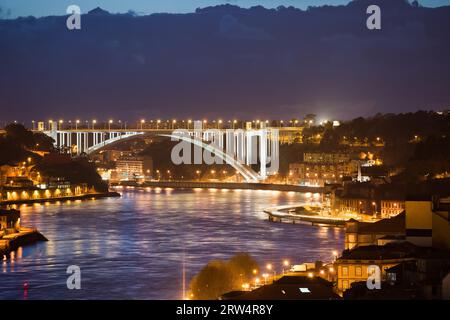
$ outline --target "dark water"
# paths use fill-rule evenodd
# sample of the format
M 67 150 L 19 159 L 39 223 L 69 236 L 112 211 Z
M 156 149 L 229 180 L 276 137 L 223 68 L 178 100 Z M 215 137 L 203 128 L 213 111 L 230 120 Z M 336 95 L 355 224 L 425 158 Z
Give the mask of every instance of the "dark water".
M 184 257 L 187 282 L 210 260 L 228 258 L 238 252 L 249 252 L 263 265 L 270 262 L 280 271 L 282 259 L 289 259 L 293 263 L 321 260 L 328 261 L 332 258 L 332 250 L 343 248 L 343 233 L 341 229 L 274 223 L 270 223 L 262 210 L 270 206 L 297 203 L 305 199 L 302 194 L 267 191 L 231 190 L 180 190 L 150 189 L 124 192 L 121 198 L 21 207 L 22 225 L 37 227 L 50 241 L 19 249 L 14 253 L 14 257 L 0 263 L 0 299 L 177 299 L 182 297 L 182 266 Z M 81 290 L 68 290 L 66 284 L 67 277 L 66 270 L 69 265 L 78 265 L 81 269 Z M 28 283 L 29 289 L 24 292 L 23 283 Z

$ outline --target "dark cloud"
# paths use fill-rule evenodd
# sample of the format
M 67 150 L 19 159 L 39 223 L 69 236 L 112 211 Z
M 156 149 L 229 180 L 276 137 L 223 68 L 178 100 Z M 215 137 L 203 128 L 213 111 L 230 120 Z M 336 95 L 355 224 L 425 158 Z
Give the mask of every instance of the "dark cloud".
M 450 108 L 450 44 L 448 40 L 450 27 L 450 7 L 432 9 L 411 7 L 402 0 L 359 0 L 347 6 L 314 8 L 306 11 L 291 8 L 265 9 L 259 7 L 248 10 L 229 5 L 203 9 L 194 14 L 177 15 L 161 14 L 139 17 L 128 14 L 116 15 L 83 15 L 81 31 L 67 31 L 64 17 L 25 18 L 0 22 L 0 118 L 12 120 L 67 117 L 136 119 L 142 117 L 199 117 L 290 118 L 312 112 L 338 118 L 349 118 L 383 112 L 401 112 L 435 108 Z M 382 31 L 369 31 L 365 26 L 365 4 L 380 3 L 383 11 Z

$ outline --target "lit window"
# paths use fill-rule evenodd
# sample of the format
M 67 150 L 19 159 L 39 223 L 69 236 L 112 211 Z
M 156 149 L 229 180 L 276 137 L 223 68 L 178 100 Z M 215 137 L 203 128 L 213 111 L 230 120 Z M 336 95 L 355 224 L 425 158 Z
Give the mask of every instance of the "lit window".
M 311 293 L 311 291 L 307 288 L 299 288 L 300 292 L 303 293 Z
M 343 267 L 342 270 L 342 275 L 344 276 L 348 276 L 348 267 Z

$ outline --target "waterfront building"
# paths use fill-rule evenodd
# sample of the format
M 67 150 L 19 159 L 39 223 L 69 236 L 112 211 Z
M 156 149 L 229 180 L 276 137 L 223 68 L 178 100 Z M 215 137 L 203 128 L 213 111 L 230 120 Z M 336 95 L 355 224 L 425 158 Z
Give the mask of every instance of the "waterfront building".
M 33 181 L 24 176 L 14 176 L 12 177 L 8 177 L 7 176 L 5 185 L 9 187 L 17 187 L 21 188 L 25 187 L 29 187 L 33 186 Z
M 4 186 L 1 191 L 0 196 L 0 201 L 14 201 L 35 200 L 55 198 L 69 197 L 82 195 L 91 193 L 95 193 L 95 190 L 87 188 L 89 187 L 85 183 L 79 184 L 68 184 L 67 181 L 53 182 L 49 184 L 42 184 L 38 186 L 24 187 L 12 187 Z
M 119 179 L 124 181 L 139 180 L 143 180 L 151 178 L 153 175 L 153 162 L 151 157 L 147 156 L 139 157 L 141 156 L 136 156 L 132 157 L 123 157 L 119 158 L 116 162 L 116 171 Z
M 342 187 L 334 189 L 331 195 L 331 206 L 333 214 L 348 213 L 370 215 L 382 218 L 388 218 L 396 215 L 402 212 L 405 208 L 405 189 L 394 184 L 388 184 L 378 185 L 371 182 L 348 182 Z

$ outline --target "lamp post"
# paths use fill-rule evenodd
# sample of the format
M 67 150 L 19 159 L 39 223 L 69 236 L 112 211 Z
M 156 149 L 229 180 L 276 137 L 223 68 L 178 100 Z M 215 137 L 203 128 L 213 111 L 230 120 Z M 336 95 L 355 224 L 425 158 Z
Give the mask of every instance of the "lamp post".
M 334 261 L 336 261 L 338 256 L 338 252 L 335 250 L 333 250 L 332 255 L 333 253 Z
M 285 274 L 285 268 L 288 268 L 289 266 L 289 260 L 285 259 L 283 262 L 283 274 Z
M 264 279 L 264 285 L 268 284 L 267 283 L 267 279 L 269 275 L 266 273 L 265 273 L 262 275 Z
M 111 130 L 111 125 L 113 122 L 113 121 L 111 118 L 108 123 L 108 130 Z
M 95 130 L 95 124 L 98 122 L 94 119 L 92 122 L 92 130 Z

